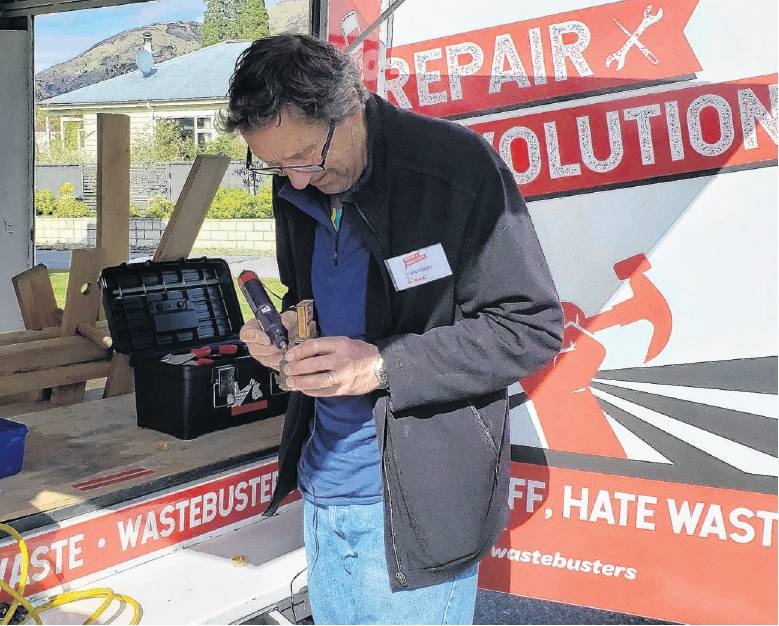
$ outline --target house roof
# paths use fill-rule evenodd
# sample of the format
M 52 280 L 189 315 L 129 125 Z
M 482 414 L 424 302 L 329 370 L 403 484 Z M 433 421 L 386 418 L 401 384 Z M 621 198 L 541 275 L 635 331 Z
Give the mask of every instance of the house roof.
M 223 42 L 188 53 L 155 65 L 153 73 L 145 78 L 139 69 L 45 100 L 41 104 L 54 105 L 76 105 L 154 101 L 170 101 L 225 98 L 238 55 L 250 45 L 249 41 L 235 42 Z

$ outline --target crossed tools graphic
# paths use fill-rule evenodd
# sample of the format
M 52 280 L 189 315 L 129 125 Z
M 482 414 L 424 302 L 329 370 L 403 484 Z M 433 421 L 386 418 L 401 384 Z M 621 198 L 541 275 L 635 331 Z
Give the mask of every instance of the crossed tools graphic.
M 628 38 L 624 45 L 617 51 L 607 56 L 606 61 L 606 67 L 609 68 L 615 63 L 617 63 L 616 71 L 620 71 L 623 67 L 628 53 L 633 46 L 637 47 L 642 54 L 653 64 L 658 64 L 659 60 L 655 54 L 640 41 L 639 39 L 649 26 L 661 20 L 663 16 L 663 12 L 662 7 L 658 9 L 657 13 L 652 14 L 652 5 L 650 4 L 643 10 L 643 19 L 635 31 L 631 32 L 620 23 L 614 16 L 610 17 Z

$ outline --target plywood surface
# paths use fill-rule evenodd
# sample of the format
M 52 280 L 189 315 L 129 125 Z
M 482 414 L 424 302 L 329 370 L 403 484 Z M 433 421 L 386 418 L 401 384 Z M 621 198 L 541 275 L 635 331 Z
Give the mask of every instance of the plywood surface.
M 283 417 L 276 417 L 208 434 L 191 441 L 183 441 L 162 433 L 136 427 L 135 394 L 125 395 L 14 416 L 13 420 L 26 424 L 28 429 L 23 469 L 18 475 L 0 478 L 0 521 L 13 519 L 78 503 L 123 490 L 277 446 L 280 438 Z M 100 479 L 119 474 L 127 475 L 110 484 L 99 485 Z M 88 481 L 97 487 L 86 489 L 76 486 Z M 0 406 L 0 416 L 6 415 Z

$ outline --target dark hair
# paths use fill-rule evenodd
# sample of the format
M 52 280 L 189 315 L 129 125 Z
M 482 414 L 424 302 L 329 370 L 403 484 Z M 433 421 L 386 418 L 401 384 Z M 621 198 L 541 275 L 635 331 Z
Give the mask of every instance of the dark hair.
M 367 101 L 368 94 L 355 67 L 347 56 L 328 43 L 308 35 L 298 34 L 283 34 L 256 40 L 239 57 L 229 86 L 227 110 L 220 115 L 219 124 L 224 131 L 232 133 L 277 122 L 281 111 L 288 106 L 293 114 L 300 114 L 310 119 L 338 123 L 350 115 L 358 105 Z

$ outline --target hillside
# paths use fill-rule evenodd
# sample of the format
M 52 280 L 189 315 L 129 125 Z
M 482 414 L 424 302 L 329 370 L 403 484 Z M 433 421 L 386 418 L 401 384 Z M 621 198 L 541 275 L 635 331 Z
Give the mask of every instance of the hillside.
M 309 16 L 308 14 L 309 0 L 283 0 L 268 10 L 270 21 L 270 27 L 273 34 L 284 32 L 299 32 L 303 33 L 308 32 L 309 24 Z
M 168 22 L 144 26 L 124 31 L 98 43 L 88 50 L 69 60 L 50 67 L 38 73 L 35 78 L 35 98 L 36 102 L 135 70 L 135 55 L 143 43 L 142 33 L 146 31 L 151 32 L 154 60 L 158 63 L 194 51 L 200 47 L 200 22 Z M 268 10 L 272 33 L 287 32 L 308 32 L 308 10 L 309 0 L 283 0 Z
M 67 61 L 50 67 L 38 73 L 35 78 L 35 96 L 36 102 L 104 80 L 136 69 L 135 58 L 137 51 L 143 44 L 142 32 L 149 31 L 152 35 L 153 55 L 157 63 L 194 51 L 200 47 L 200 24 L 196 22 L 167 22 L 140 27 L 124 31 L 100 42 L 81 54 Z

